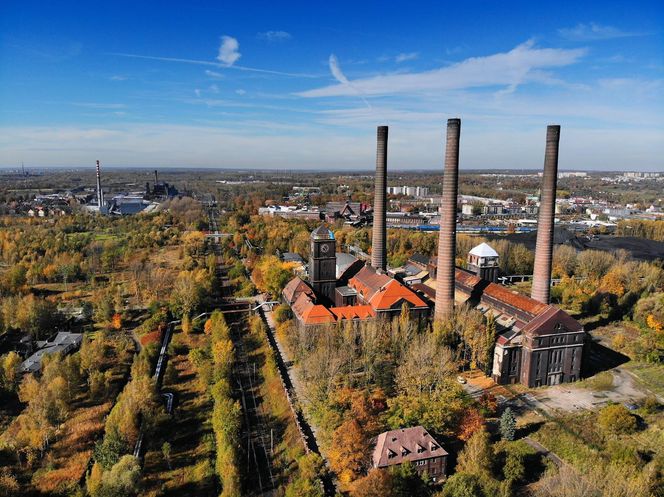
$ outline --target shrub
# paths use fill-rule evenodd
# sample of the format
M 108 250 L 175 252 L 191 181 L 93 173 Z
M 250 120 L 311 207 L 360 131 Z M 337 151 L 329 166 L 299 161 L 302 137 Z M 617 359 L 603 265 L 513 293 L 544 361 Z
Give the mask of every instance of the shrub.
M 614 404 L 606 407 L 601 410 L 598 416 L 598 423 L 603 430 L 609 433 L 616 434 L 625 434 L 634 432 L 637 426 L 637 422 L 635 418 L 623 404 Z

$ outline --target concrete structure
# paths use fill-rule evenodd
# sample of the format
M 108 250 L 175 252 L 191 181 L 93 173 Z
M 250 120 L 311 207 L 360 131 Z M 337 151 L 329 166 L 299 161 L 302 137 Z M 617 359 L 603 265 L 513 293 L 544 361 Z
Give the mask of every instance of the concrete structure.
M 450 315 L 454 308 L 454 279 L 456 232 L 456 218 L 458 183 L 459 145 L 461 119 L 449 119 L 447 125 L 447 134 L 441 215 L 438 252 L 436 293 L 435 308 L 435 319 L 441 319 Z
M 404 428 L 381 433 L 376 439 L 372 456 L 372 467 L 377 468 L 387 468 L 400 465 L 407 461 L 411 463 L 419 474 L 427 473 L 435 483 L 445 479 L 448 453 L 442 446 L 426 429 L 421 426 Z
M 552 259 L 556 192 L 560 130 L 560 125 L 548 125 L 547 130 L 544 166 L 538 222 L 536 247 L 531 298 L 548 305 L 550 299 L 550 287 Z
M 378 126 L 377 131 L 376 171 L 375 182 L 375 189 L 374 204 L 372 245 L 371 264 L 376 269 L 385 270 L 387 266 L 386 239 L 386 192 L 387 170 L 387 158 L 388 126 Z

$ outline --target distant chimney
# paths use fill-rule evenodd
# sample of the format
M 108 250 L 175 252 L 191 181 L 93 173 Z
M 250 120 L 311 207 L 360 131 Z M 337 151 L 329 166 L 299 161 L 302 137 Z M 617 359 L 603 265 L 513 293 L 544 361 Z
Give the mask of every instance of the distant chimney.
M 375 187 L 372 242 L 372 247 L 371 264 L 374 268 L 385 270 L 387 265 L 386 240 L 386 189 L 388 126 L 378 126 L 377 131 L 376 172 L 375 181 Z
M 448 119 L 445 158 L 439 239 L 437 269 L 435 307 L 435 319 L 440 319 L 452 315 L 454 308 L 455 278 L 456 219 L 458 184 L 459 148 L 461 119 Z
M 156 170 L 154 170 L 155 186 L 158 182 L 158 171 Z
M 544 168 L 542 181 L 535 256 L 531 297 L 536 300 L 549 305 L 553 244 L 555 207 L 557 180 L 558 158 L 560 131 L 560 125 L 548 125 L 547 129 Z
M 100 163 L 98 159 L 96 162 L 96 171 L 97 193 L 97 197 L 98 205 L 100 209 L 103 207 L 104 203 L 104 198 L 103 191 L 101 185 L 100 167 Z

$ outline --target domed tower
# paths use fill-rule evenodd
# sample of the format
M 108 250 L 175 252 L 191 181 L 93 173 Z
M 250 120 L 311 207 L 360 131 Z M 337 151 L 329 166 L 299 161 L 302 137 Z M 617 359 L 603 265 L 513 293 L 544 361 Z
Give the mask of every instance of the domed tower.
M 327 299 L 329 302 L 333 302 L 336 285 L 336 245 L 334 234 L 325 226 L 321 225 L 311 233 L 311 243 L 309 268 L 310 280 L 311 285 L 317 296 Z
M 484 279 L 492 282 L 496 282 L 498 277 L 499 267 L 498 261 L 499 257 L 498 253 L 490 246 L 486 243 L 482 243 L 469 251 L 467 261 L 469 270 Z

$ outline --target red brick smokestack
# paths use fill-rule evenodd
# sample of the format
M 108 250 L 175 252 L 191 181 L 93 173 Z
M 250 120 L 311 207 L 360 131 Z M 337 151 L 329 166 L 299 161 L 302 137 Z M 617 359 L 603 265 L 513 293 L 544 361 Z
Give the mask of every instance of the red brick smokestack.
M 447 134 L 441 213 L 438 253 L 435 307 L 435 320 L 450 316 L 454 309 L 455 270 L 456 226 L 456 219 L 458 184 L 459 148 L 461 119 L 448 119 L 447 126 Z
M 557 182 L 558 157 L 560 132 L 560 125 L 548 125 L 547 129 L 544 168 L 542 181 L 538 222 L 535 259 L 531 297 L 536 300 L 545 304 L 549 304 L 553 245 L 555 206 Z
M 373 223 L 372 246 L 371 265 L 377 269 L 385 270 L 387 266 L 386 241 L 386 189 L 388 126 L 378 126 L 377 131 L 376 171 L 375 180 L 375 187 Z

